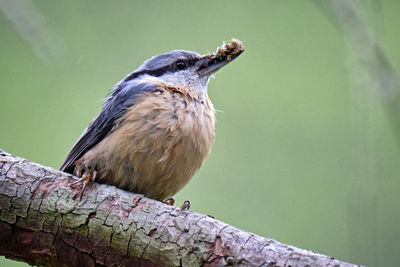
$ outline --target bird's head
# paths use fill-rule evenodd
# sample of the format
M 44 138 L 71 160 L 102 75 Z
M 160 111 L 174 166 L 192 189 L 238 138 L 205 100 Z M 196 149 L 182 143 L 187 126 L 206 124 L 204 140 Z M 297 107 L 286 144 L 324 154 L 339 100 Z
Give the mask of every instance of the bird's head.
M 195 52 L 180 50 L 176 50 L 155 56 L 147 60 L 137 69 L 122 80 L 126 82 L 133 79 L 150 78 L 169 85 L 186 88 L 194 91 L 197 93 L 206 93 L 209 79 L 214 73 L 240 55 L 244 51 L 242 43 L 238 40 L 233 39 L 229 44 L 224 44 L 218 48 L 216 52 L 208 55 L 201 55 Z

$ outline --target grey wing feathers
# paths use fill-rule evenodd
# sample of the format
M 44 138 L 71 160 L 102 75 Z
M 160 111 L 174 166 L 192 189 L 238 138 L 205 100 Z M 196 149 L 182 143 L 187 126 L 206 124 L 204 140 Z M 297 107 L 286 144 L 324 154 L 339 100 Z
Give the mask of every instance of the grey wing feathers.
M 136 100 L 142 93 L 154 91 L 159 86 L 154 84 L 134 81 L 120 82 L 114 87 L 104 104 L 101 112 L 90 124 L 82 134 L 69 153 L 60 169 L 62 171 L 73 173 L 74 169 L 74 162 L 84 155 L 88 151 L 107 136 L 112 130 L 115 124 L 119 118 L 123 117 L 127 109 L 133 105 L 134 105 Z

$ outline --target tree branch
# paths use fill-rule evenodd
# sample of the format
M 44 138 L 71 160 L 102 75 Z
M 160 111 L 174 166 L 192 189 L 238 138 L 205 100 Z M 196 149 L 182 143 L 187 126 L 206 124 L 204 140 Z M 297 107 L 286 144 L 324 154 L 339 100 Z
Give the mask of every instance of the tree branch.
M 13 156 L 0 150 L 0 254 L 12 259 L 24 261 L 30 264 L 42 266 L 93 266 L 97 265 L 140 266 L 210 266 L 221 265 L 276 266 L 355 266 L 327 256 L 280 243 L 274 240 L 243 231 L 205 215 L 181 210 L 147 198 L 106 185 L 96 183 L 88 187 L 79 202 L 80 185 L 73 189 L 69 185 L 75 180 L 71 175 Z

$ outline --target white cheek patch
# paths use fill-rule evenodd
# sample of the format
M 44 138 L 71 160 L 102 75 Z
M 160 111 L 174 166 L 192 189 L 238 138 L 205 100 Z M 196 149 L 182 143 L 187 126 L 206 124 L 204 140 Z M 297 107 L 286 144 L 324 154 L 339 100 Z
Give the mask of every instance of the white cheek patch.
M 188 76 L 182 73 L 185 71 L 182 71 L 178 72 L 170 73 L 162 74 L 164 75 L 157 77 L 165 83 L 181 87 L 187 87 L 187 80 L 186 76 Z
M 204 77 L 200 78 L 199 77 L 195 71 L 185 70 L 182 71 L 165 73 L 157 78 L 162 82 L 170 85 L 175 86 L 186 88 L 198 93 L 202 93 L 207 92 L 208 77 Z

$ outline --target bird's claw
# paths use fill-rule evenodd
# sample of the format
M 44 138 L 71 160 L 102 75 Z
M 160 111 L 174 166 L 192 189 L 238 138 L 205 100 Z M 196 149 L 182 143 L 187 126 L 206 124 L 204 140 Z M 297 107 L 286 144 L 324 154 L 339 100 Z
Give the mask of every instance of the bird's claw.
M 97 175 L 97 171 L 95 171 L 85 170 L 82 176 L 82 170 L 78 170 L 77 172 L 77 176 L 80 177 L 77 181 L 73 182 L 70 186 L 72 187 L 77 184 L 82 183 L 82 188 L 79 196 L 79 200 L 81 200 L 85 189 L 88 184 L 94 182 Z

